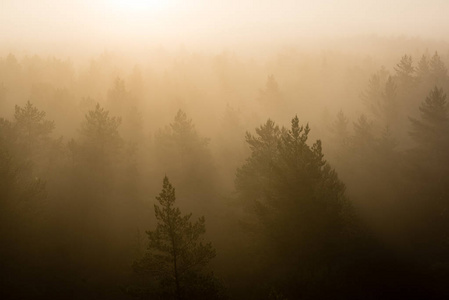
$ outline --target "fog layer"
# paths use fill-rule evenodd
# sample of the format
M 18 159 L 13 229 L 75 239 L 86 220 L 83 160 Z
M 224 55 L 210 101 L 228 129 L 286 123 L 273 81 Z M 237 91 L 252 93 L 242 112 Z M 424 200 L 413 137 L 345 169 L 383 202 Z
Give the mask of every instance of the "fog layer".
M 449 213 L 449 109 L 447 104 L 449 51 L 445 1 L 175 1 L 2 1 L 0 12 L 0 299 L 355 299 L 443 299 L 448 297 L 449 259 L 448 237 Z

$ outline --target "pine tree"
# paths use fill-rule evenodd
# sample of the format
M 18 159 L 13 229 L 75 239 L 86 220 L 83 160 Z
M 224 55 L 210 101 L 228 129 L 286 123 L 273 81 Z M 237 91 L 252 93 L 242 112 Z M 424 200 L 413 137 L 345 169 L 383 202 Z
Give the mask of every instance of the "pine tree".
M 412 138 L 416 143 L 414 148 L 410 152 L 410 156 L 413 173 L 418 184 L 422 187 L 423 195 L 433 197 L 433 201 L 440 199 L 446 202 L 449 195 L 449 190 L 447 187 L 449 183 L 447 179 L 449 174 L 447 150 L 449 146 L 449 118 L 446 97 L 442 89 L 435 87 L 429 94 L 419 108 L 420 112 L 420 119 L 410 118 L 411 124 L 411 129 L 410 134 Z M 444 210 L 449 208 L 449 205 L 441 203 Z
M 266 110 L 271 115 L 275 114 L 275 116 L 283 115 L 281 114 L 285 109 L 285 104 L 284 98 L 280 89 L 278 83 L 273 75 L 269 75 L 266 80 L 265 87 L 259 90 L 258 96 L 256 100 L 260 103 L 264 110 Z
M 449 181 L 449 157 L 446 152 L 449 147 L 449 112 L 445 94 L 442 89 L 435 87 L 429 94 L 419 108 L 420 112 L 420 118 L 410 118 L 411 124 L 410 134 L 416 145 L 408 152 L 409 179 L 412 186 L 409 197 L 415 208 L 415 222 L 418 229 L 416 234 L 417 250 L 424 251 L 425 259 L 431 263 L 448 265 L 447 253 L 449 236 L 447 230 L 449 223 Z
M 448 80 L 447 68 L 441 59 L 437 52 L 435 52 L 435 53 L 432 57 L 429 64 L 430 72 L 431 79 L 433 84 L 440 86 L 447 84 Z
M 10 123 L 10 140 L 8 143 L 8 150 L 13 157 L 22 163 L 27 164 L 30 171 L 37 177 L 47 177 L 51 168 L 54 166 L 54 162 L 58 157 L 61 144 L 62 138 L 56 139 L 52 138 L 52 134 L 55 127 L 54 121 L 47 120 L 45 112 L 40 110 L 28 101 L 23 107 L 16 105 L 15 107 L 14 120 Z
M 128 92 L 126 89 L 124 80 L 123 80 L 118 77 L 114 80 L 114 82 L 113 87 L 107 91 L 107 98 L 110 105 L 114 111 L 115 112 L 119 112 L 123 110 L 126 105 L 129 105 L 129 99 L 130 97 Z
M 105 201 L 107 192 L 113 194 L 117 185 L 114 181 L 118 172 L 122 157 L 120 154 L 122 150 L 123 141 L 118 131 L 122 120 L 118 117 L 111 117 L 107 110 L 97 104 L 93 110 L 88 111 L 82 124 L 80 130 L 81 138 L 77 141 L 71 140 L 67 145 L 72 163 L 74 175 L 79 176 L 73 183 L 82 183 L 85 188 L 81 190 L 77 189 L 76 192 L 85 193 L 89 193 L 78 197 L 81 199 L 86 199 L 93 196 L 96 192 Z M 90 201 L 86 203 L 94 203 Z
M 126 140 L 130 140 L 134 143 L 139 142 L 143 136 L 142 127 L 143 121 L 141 112 L 141 108 L 137 100 L 126 87 L 124 79 L 116 78 L 111 89 L 108 90 L 107 95 L 107 104 L 113 114 L 118 114 L 121 116 L 122 124 L 120 133 Z
M 401 86 L 405 88 L 409 88 L 413 83 L 415 78 L 414 77 L 415 69 L 413 65 L 412 57 L 407 55 L 404 55 L 396 66 L 395 69 L 396 73 L 396 77 L 397 77 Z
M 443 90 L 435 87 L 426 98 L 419 108 L 421 115 L 421 119 L 411 118 L 410 119 L 412 123 L 412 129 L 410 133 L 413 139 L 417 142 L 419 147 L 432 148 L 438 147 L 441 151 L 445 151 L 444 146 L 447 144 L 449 136 L 448 135 L 449 131 L 448 120 L 449 122 L 448 109 L 446 98 L 446 94 L 444 94 Z
M 17 137 L 17 141 L 21 147 L 20 151 L 23 151 L 26 155 L 30 155 L 49 142 L 49 137 L 55 127 L 54 122 L 45 119 L 46 113 L 43 111 L 39 111 L 37 107 L 36 107 L 28 101 L 24 107 L 15 106 L 14 121 L 14 125 L 15 133 Z
M 315 271 L 326 273 L 326 268 L 330 265 L 336 263 L 335 257 L 342 254 L 344 241 L 348 238 L 347 229 L 351 218 L 347 201 L 344 194 L 345 188 L 335 172 L 324 160 L 320 140 L 316 141 L 311 147 L 307 143 L 310 129 L 308 125 L 300 125 L 297 117 L 292 119 L 290 130 L 280 129 L 271 120 L 256 130 L 256 135 L 247 134 L 247 139 L 252 153 L 244 165 L 237 171 L 236 190 L 241 200 L 252 212 L 247 218 L 248 227 L 256 233 L 254 244 L 262 244 L 260 258 L 267 269 L 266 280 L 271 284 L 280 284 L 282 291 L 294 298 L 306 289 L 308 284 L 316 284 L 319 279 L 308 276 Z M 282 283 L 277 280 L 283 278 Z
M 417 71 L 417 75 L 421 83 L 422 82 L 426 82 L 428 79 L 430 74 L 430 70 L 429 61 L 427 55 L 422 55 L 422 56 L 419 62 L 418 63 Z
M 259 101 L 266 104 L 267 105 L 279 104 L 279 102 L 282 98 L 279 88 L 278 84 L 274 76 L 275 75 L 269 75 L 267 78 L 264 89 L 259 90 Z
M 374 133 L 373 124 L 366 116 L 362 114 L 353 125 L 354 133 L 351 139 L 351 145 L 354 152 L 355 150 L 355 155 L 366 156 L 370 154 L 367 152 L 373 151 L 373 147 L 375 142 L 375 138 Z
M 348 124 L 348 119 L 342 110 L 340 110 L 337 115 L 337 117 L 332 126 L 331 131 L 335 134 L 335 138 L 337 142 L 342 144 L 343 145 L 347 143 L 348 135 L 349 137 Z
M 247 159 L 247 163 L 237 170 L 236 179 L 236 188 L 242 195 L 245 201 L 249 200 L 246 204 L 253 205 L 253 200 L 262 201 L 270 197 L 274 175 L 273 171 L 273 167 L 277 159 L 278 151 L 278 143 L 283 131 L 269 118 L 265 124 L 256 129 L 256 135 L 246 132 L 246 140 L 252 153 L 250 157 Z
M 330 147 L 330 156 L 332 156 L 334 163 L 339 164 L 341 168 L 341 166 L 344 162 L 347 156 L 350 139 L 350 133 L 348 127 L 349 121 L 347 117 L 341 109 L 337 114 L 335 119 L 329 127 L 329 130 L 331 134 L 330 139 L 332 147 Z
M 53 127 L 53 123 L 44 119 L 45 113 L 38 110 L 28 102 L 23 108 L 16 105 L 15 121 L 10 121 L 0 117 L 0 226 L 1 288 L 0 292 L 2 299 L 25 296 L 30 292 L 31 282 L 27 270 L 37 270 L 42 260 L 44 251 L 48 250 L 48 238 L 42 229 L 48 220 L 47 207 L 48 209 L 46 182 L 42 179 L 36 163 L 37 157 L 45 148 L 45 142 Z M 34 294 L 28 294 L 28 298 L 36 295 L 34 289 Z M 34 287 L 37 279 L 33 274 Z M 20 286 L 13 284 L 20 281 Z
M 87 159 L 91 162 L 103 166 L 112 155 L 116 154 L 122 145 L 122 140 L 119 134 L 118 129 L 121 123 L 121 119 L 118 117 L 110 117 L 109 112 L 103 108 L 97 103 L 95 109 L 88 112 L 85 117 L 85 121 L 82 125 L 81 129 L 83 148 Z
M 200 137 L 191 119 L 189 119 L 184 111 L 178 110 L 173 122 L 163 130 L 160 130 L 156 135 L 156 139 L 163 152 L 176 152 L 183 156 L 205 151 L 206 147 L 208 143 L 208 139 Z
M 397 87 L 392 77 L 390 75 L 385 84 L 385 88 L 383 93 L 382 114 L 383 121 L 385 126 L 391 126 L 397 121 L 398 113 L 398 105 L 396 97 L 397 97 Z
M 166 297 L 178 299 L 196 299 L 204 297 L 204 292 L 213 298 L 214 288 L 210 286 L 211 276 L 204 273 L 204 269 L 212 258 L 215 257 L 215 251 L 210 242 L 204 243 L 203 238 L 205 231 L 205 221 L 204 217 L 199 218 L 196 222 L 192 223 L 191 218 L 192 214 L 182 215 L 179 208 L 175 207 L 175 190 L 165 175 L 163 181 L 163 188 L 160 194 L 156 198 L 160 205 L 154 206 L 157 225 L 155 231 L 147 231 L 149 242 L 147 251 L 142 259 L 134 263 L 134 269 L 138 274 L 148 275 L 160 284 L 159 289 L 164 290 L 161 295 L 156 291 L 162 298 Z
M 156 133 L 155 139 L 156 157 L 159 160 L 157 164 L 160 168 L 160 172 L 165 172 L 170 173 L 173 180 L 180 183 L 178 187 L 182 190 L 183 197 L 188 205 L 196 211 L 201 211 L 204 213 L 207 209 L 206 203 L 210 204 L 213 198 L 211 197 L 216 186 L 217 173 L 215 167 L 208 145 L 209 139 L 203 137 L 198 133 L 192 120 L 180 109 L 176 115 L 172 123 L 168 126 Z
M 364 92 L 362 92 L 361 97 L 362 100 L 372 114 L 377 117 L 381 117 L 384 94 L 384 87 L 387 81 L 388 72 L 383 68 L 371 76 L 368 82 L 368 85 Z

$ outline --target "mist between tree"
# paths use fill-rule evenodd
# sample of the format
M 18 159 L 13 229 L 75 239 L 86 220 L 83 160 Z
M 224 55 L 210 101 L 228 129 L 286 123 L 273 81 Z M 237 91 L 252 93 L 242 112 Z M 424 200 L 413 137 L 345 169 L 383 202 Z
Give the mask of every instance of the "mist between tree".
M 0 294 L 2 299 L 226 299 L 440 299 L 448 297 L 449 255 L 449 132 L 447 96 L 449 89 L 447 44 L 415 40 L 371 38 L 379 50 L 329 46 L 320 50 L 294 47 L 280 49 L 256 58 L 233 51 L 209 52 L 156 50 L 134 62 L 133 57 L 106 52 L 87 59 L 9 54 L 0 57 Z

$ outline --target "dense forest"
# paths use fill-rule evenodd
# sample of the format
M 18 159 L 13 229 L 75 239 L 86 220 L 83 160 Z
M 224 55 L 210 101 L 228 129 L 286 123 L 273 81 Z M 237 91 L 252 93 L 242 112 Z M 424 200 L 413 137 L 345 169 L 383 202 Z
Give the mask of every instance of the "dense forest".
M 359 51 L 312 51 L 290 48 L 256 59 L 228 51 L 209 53 L 155 50 L 146 61 L 133 62 L 109 51 L 82 61 L 54 56 L 7 54 L 0 58 L 0 298 L 5 299 L 374 299 L 443 299 L 449 297 L 449 167 L 448 48 L 410 47 L 409 52 L 387 51 L 377 56 Z

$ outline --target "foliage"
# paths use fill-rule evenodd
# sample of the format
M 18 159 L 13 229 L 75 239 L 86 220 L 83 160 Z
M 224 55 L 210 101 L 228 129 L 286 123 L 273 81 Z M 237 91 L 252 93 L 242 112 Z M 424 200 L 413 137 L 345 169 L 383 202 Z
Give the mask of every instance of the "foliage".
M 417 71 L 417 75 L 420 81 L 423 82 L 427 81 L 430 74 L 430 71 L 429 60 L 427 56 L 428 55 L 422 55 L 421 58 L 418 63 Z
M 41 150 L 49 141 L 49 137 L 55 126 L 53 121 L 46 120 L 45 117 L 46 113 L 44 111 L 40 111 L 32 104 L 28 101 L 24 107 L 15 106 L 14 121 L 14 127 L 18 149 L 17 151 L 30 155 L 36 155 L 37 151 Z
M 291 129 L 280 129 L 270 120 L 256 130 L 256 137 L 248 133 L 246 138 L 252 152 L 244 165 L 237 170 L 236 188 L 241 200 L 245 202 L 255 216 L 254 229 L 267 247 L 265 251 L 270 258 L 264 257 L 271 268 L 271 275 L 290 279 L 282 283 L 285 293 L 298 296 L 295 291 L 300 286 L 319 282 L 323 277 L 314 278 L 306 275 L 338 263 L 331 258 L 342 254 L 342 246 L 350 235 L 351 211 L 344 194 L 345 188 L 335 172 L 323 158 L 321 143 L 318 139 L 311 147 L 306 143 L 310 129 L 308 125 L 300 127 L 299 120 L 296 116 L 292 121 Z
M 420 112 L 420 119 L 410 118 L 411 124 L 411 128 L 410 135 L 416 143 L 415 147 L 409 152 L 410 165 L 409 169 L 414 183 L 414 196 L 417 200 L 421 208 L 420 214 L 428 224 L 421 228 L 425 228 L 429 226 L 431 219 L 432 221 L 431 229 L 440 226 L 444 227 L 449 223 L 449 219 L 445 213 L 449 208 L 449 180 L 449 171 L 447 167 L 449 163 L 447 152 L 449 145 L 449 123 L 448 108 L 445 94 L 442 89 L 435 87 L 429 94 L 419 108 Z M 432 230 L 441 234 L 445 235 L 441 229 Z
M 415 69 L 413 65 L 413 61 L 411 56 L 407 55 L 404 55 L 394 69 L 395 69 L 396 72 L 396 76 L 401 84 L 405 87 L 410 87 L 412 83 L 413 85 L 414 79 Z
M 50 136 L 54 128 L 54 122 L 45 119 L 46 112 L 41 111 L 28 101 L 23 107 L 15 106 L 14 120 L 11 122 L 2 118 L 0 120 L 0 152 L 1 176 L 0 191 L 1 197 L 5 202 L 9 202 L 13 205 L 20 205 L 20 201 L 26 201 L 35 198 L 44 198 L 45 190 L 45 182 L 35 174 L 39 174 L 37 167 L 38 160 L 44 160 L 48 152 L 48 148 L 52 142 Z
M 122 145 L 122 140 L 119 134 L 118 129 L 121 123 L 121 119 L 117 117 L 110 117 L 109 112 L 103 108 L 97 103 L 97 104 L 94 110 L 90 110 L 85 116 L 85 120 L 81 127 L 82 143 L 84 154 L 87 159 L 94 164 L 105 164 L 107 160 L 118 152 Z
M 208 139 L 202 138 L 199 136 L 191 119 L 188 119 L 186 113 L 181 110 L 178 110 L 173 122 L 167 127 L 162 131 L 157 134 L 157 138 L 160 142 L 162 147 L 163 147 L 167 150 L 171 147 L 178 150 L 181 153 L 185 155 L 196 152 L 197 151 L 201 151 L 208 144 Z
M 39 176 L 39 170 L 36 160 L 45 158 L 46 142 L 50 142 L 49 136 L 53 128 L 53 123 L 45 119 L 45 113 L 40 111 L 29 102 L 24 107 L 16 106 L 15 120 L 11 122 L 0 117 L 0 250 L 0 267 L 2 279 L 0 285 L 0 296 L 10 293 L 22 294 L 22 288 L 14 288 L 18 281 L 24 285 L 24 290 L 29 290 L 28 284 L 31 282 L 28 271 L 39 267 L 41 255 L 46 240 L 44 235 L 41 231 L 47 207 L 47 192 L 46 181 Z
M 279 105 L 282 99 L 282 96 L 277 82 L 274 76 L 275 75 L 270 74 L 267 78 L 264 88 L 259 90 L 259 96 L 258 100 L 263 104 L 267 105 L 270 107 L 274 107 L 275 105 Z
M 205 232 L 205 220 L 203 216 L 193 223 L 190 221 L 192 214 L 181 215 L 180 209 L 174 206 L 176 198 L 174 189 L 167 177 L 164 177 L 162 190 L 157 199 L 160 205 L 154 205 L 156 218 L 158 222 L 155 231 L 147 231 L 149 242 L 148 249 L 143 258 L 134 264 L 134 270 L 140 274 L 148 275 L 159 283 L 158 291 L 151 291 L 157 295 L 162 291 L 163 298 L 190 299 L 208 298 L 212 296 L 217 297 L 217 295 L 213 295 L 216 288 L 210 281 L 214 279 L 202 271 L 216 254 L 210 242 L 203 243 L 203 236 Z
M 448 81 L 449 77 L 448 79 L 447 68 L 436 51 L 435 53 L 432 57 L 429 63 L 430 74 L 431 78 L 433 84 L 441 86 L 442 85 L 446 85 Z
M 173 180 L 181 183 L 182 196 L 183 195 L 190 207 L 201 206 L 199 209 L 205 209 L 205 201 L 209 201 L 215 188 L 216 173 L 211 154 L 208 147 L 209 140 L 200 136 L 195 127 L 194 123 L 187 116 L 185 112 L 179 109 L 172 123 L 168 126 L 156 133 L 155 142 L 156 153 L 155 157 L 158 161 L 161 173 L 166 172 L 172 174 Z
M 444 151 L 444 146 L 448 145 L 449 131 L 448 120 L 449 122 L 448 113 L 448 108 L 446 98 L 446 94 L 444 94 L 442 89 L 435 87 L 429 94 L 419 108 L 421 116 L 420 120 L 414 118 L 410 118 L 412 127 L 412 129 L 410 133 L 413 139 L 417 142 L 420 147 L 427 147 L 439 148 L 439 150 Z
M 395 81 L 392 76 L 387 76 L 387 72 L 383 69 L 370 77 L 366 90 L 362 93 L 361 98 L 371 114 L 380 121 L 383 125 L 391 125 L 395 121 L 398 114 L 398 105 L 396 97 L 397 95 L 397 87 Z

